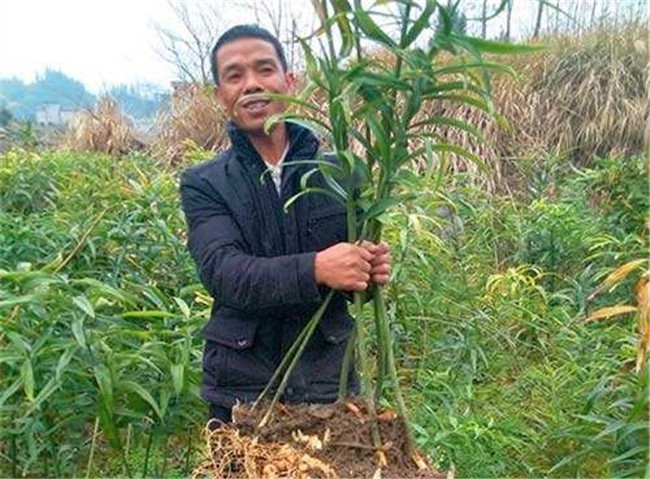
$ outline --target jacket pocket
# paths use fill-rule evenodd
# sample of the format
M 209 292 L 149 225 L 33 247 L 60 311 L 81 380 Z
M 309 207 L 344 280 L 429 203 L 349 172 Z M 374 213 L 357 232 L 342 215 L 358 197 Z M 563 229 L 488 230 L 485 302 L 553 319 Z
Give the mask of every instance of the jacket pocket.
M 319 251 L 340 242 L 347 241 L 346 213 L 344 208 L 340 205 L 336 204 L 325 208 L 317 210 L 310 214 L 307 226 L 308 244 L 310 248 L 315 251 Z
M 234 349 L 244 349 L 249 347 L 253 344 L 254 338 L 258 323 L 258 318 L 250 317 L 248 313 L 225 307 L 219 307 L 214 312 L 209 322 L 202 330 L 202 335 L 204 338 Z
M 325 340 L 329 343 L 338 344 L 343 342 L 349 338 L 354 329 L 354 321 L 348 312 L 339 310 L 325 315 L 324 316 L 319 323 L 318 327 Z
M 209 379 L 213 387 L 240 390 L 257 390 L 264 386 L 269 380 L 274 368 L 272 358 L 264 344 L 256 335 L 260 318 L 250 317 L 248 313 L 225 307 L 220 307 L 204 330 L 203 335 L 208 341 L 208 346 L 203 364 L 205 377 Z

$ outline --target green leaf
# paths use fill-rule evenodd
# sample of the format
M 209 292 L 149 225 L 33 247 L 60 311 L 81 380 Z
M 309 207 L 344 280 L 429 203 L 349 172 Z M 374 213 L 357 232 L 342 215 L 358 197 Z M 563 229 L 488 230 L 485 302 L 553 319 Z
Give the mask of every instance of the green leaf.
M 472 46 L 477 52 L 504 55 L 520 54 L 540 52 L 546 50 L 546 47 L 537 45 L 519 44 L 515 44 L 491 40 L 487 40 L 479 38 L 461 35 L 453 35 L 452 37 L 454 40 L 463 42 Z
M 339 28 L 342 44 L 338 55 L 343 58 L 349 55 L 354 45 L 355 38 L 348 16 L 351 11 L 351 7 L 348 0 L 330 0 L 334 9 L 334 17 Z
M 476 127 L 468 122 L 449 117 L 440 116 L 415 123 L 408 128 L 416 130 L 414 133 L 409 135 L 409 138 L 416 138 L 423 135 L 416 133 L 421 127 L 426 125 L 433 126 L 445 126 L 457 128 L 467 133 L 479 142 L 484 142 L 484 136 Z
M 112 448 L 121 453 L 123 452 L 122 442 L 116 425 L 114 419 L 111 407 L 105 403 L 105 398 L 101 395 L 98 405 L 98 415 L 104 434 Z
M 0 301 L 0 309 L 8 309 L 18 305 L 24 304 L 28 304 L 36 301 L 39 296 L 34 294 L 30 294 L 26 295 L 18 296 L 12 298 Z
M 185 366 L 182 364 L 171 364 L 170 369 L 175 394 L 178 396 L 181 394 L 183 388 L 184 380 L 184 376 Z
M 30 344 L 26 340 L 23 336 L 14 331 L 7 331 L 6 336 L 15 348 L 24 354 L 28 354 L 32 348 Z
M 59 389 L 60 385 L 56 377 L 51 377 L 45 385 L 39 392 L 34 402 L 24 415 L 26 416 L 30 416 L 34 410 L 38 409 L 42 403 L 46 401 L 51 395 Z
M 510 66 L 499 62 L 479 61 L 474 62 L 464 62 L 433 69 L 432 74 L 436 76 L 447 74 L 466 74 L 468 70 L 475 69 L 499 71 L 514 77 L 516 76 L 516 71 Z
M 170 312 L 165 311 L 153 310 L 145 310 L 143 311 L 131 311 L 125 312 L 120 315 L 124 318 L 155 318 L 159 317 L 163 318 L 168 317 L 173 317 L 177 315 Z
M 30 402 L 34 402 L 35 386 L 35 381 L 32 363 L 30 358 L 25 358 L 21 368 L 21 378 L 23 383 L 25 395 Z
M 412 44 L 419 36 L 425 28 L 429 27 L 432 14 L 436 11 L 436 0 L 426 0 L 426 4 L 424 9 L 420 15 L 406 35 L 404 43 L 400 45 L 402 49 L 405 48 Z
M 112 418 L 114 411 L 114 404 L 113 381 L 110 372 L 106 366 L 102 364 L 98 364 L 93 367 L 94 377 L 99 389 L 101 399 L 101 403 L 105 406 L 107 412 Z
M 387 74 L 383 74 L 367 71 L 362 71 L 351 77 L 349 79 L 361 85 L 368 86 L 373 86 L 383 88 L 391 88 L 402 91 L 410 91 L 412 88 L 410 84 L 391 75 Z
M 306 71 L 308 78 L 315 84 L 322 88 L 325 86 L 322 77 L 323 75 L 320 69 L 314 56 L 311 48 L 305 40 L 301 38 L 299 41 L 302 47 L 303 52 L 305 57 Z
M 133 381 L 126 380 L 124 381 L 120 381 L 117 386 L 118 390 L 122 390 L 131 392 L 137 395 L 151 406 L 153 410 L 160 419 L 163 420 L 162 414 L 158 405 L 151 394 L 141 385 Z
M 11 397 L 23 386 L 24 382 L 22 377 L 19 377 L 8 387 L 4 390 L 0 396 L 0 408 L 4 407 L 5 402 Z
M 60 381 L 63 373 L 66 368 L 70 362 L 73 356 L 77 351 L 77 345 L 70 345 L 65 351 L 59 358 L 55 371 L 55 377 Z
M 177 297 L 173 297 L 174 300 L 178 306 L 182 313 L 185 318 L 188 319 L 191 317 L 191 313 L 190 309 L 188 305 L 183 299 Z
M 77 318 L 72 321 L 71 326 L 71 330 L 75 339 L 77 343 L 81 348 L 86 349 L 87 347 L 86 339 L 85 334 L 83 323 L 83 318 Z
M 347 200 L 348 195 L 344 188 L 337 182 L 329 172 L 323 171 L 321 173 L 325 181 L 330 188 L 338 195 L 344 200 Z
M 92 318 L 95 318 L 95 312 L 93 306 L 85 295 L 80 295 L 72 298 L 73 303 L 80 309 L 85 313 Z
M 308 194 L 313 193 L 323 194 L 332 198 L 340 203 L 344 204 L 345 200 L 333 192 L 324 188 L 310 187 L 298 193 L 287 200 L 284 205 L 284 211 L 286 212 L 299 198 Z
M 296 124 L 310 130 L 328 141 L 332 141 L 332 132 L 326 124 L 316 119 L 312 118 L 306 119 L 290 113 L 283 113 L 274 115 L 268 118 L 265 123 L 265 128 L 272 120 L 277 121 L 284 121 Z
M 361 218 L 361 222 L 365 222 L 378 217 L 390 208 L 399 204 L 403 202 L 403 198 L 394 197 L 390 198 L 383 198 L 376 202 L 372 204 L 368 210 L 364 212 Z
M 473 106 L 483 111 L 484 111 L 490 115 L 494 115 L 495 112 L 492 104 L 475 97 L 467 95 L 455 94 L 445 94 L 443 95 L 438 95 L 433 98 L 440 101 L 444 100 Z
M 355 7 L 353 12 L 357 23 L 362 32 L 368 36 L 368 38 L 395 49 L 397 46 L 395 42 L 373 21 L 371 17 L 362 5 L 360 0 L 354 0 Z

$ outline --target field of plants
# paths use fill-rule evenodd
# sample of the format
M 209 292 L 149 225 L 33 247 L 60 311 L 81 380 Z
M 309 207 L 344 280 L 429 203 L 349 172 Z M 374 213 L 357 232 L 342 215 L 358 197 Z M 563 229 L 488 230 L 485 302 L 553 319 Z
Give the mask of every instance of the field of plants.
M 448 175 L 414 174 L 403 185 L 417 200 L 390 213 L 383 228 L 395 261 L 392 281 L 386 289 L 388 314 L 394 335 L 403 391 L 410 410 L 417 442 L 441 470 L 455 468 L 458 477 L 639 477 L 648 475 L 649 402 L 648 359 L 636 370 L 638 343 L 643 340 L 633 312 L 585 322 L 594 311 L 614 305 L 637 305 L 635 287 L 648 267 L 648 162 L 630 128 L 595 143 L 593 133 L 611 131 L 620 125 L 606 121 L 581 127 L 573 117 L 574 138 L 581 138 L 582 155 L 537 147 L 491 171 L 490 181 L 472 168 L 458 168 Z M 178 197 L 179 164 L 162 163 L 154 154 L 134 153 L 122 155 L 15 148 L 0 157 L 0 477 L 74 476 L 187 477 L 206 447 L 201 437 L 208 410 L 198 395 L 202 340 L 197 333 L 207 320 L 211 300 L 199 283 L 185 244 L 185 228 Z M 211 154 L 195 148 L 183 156 L 183 166 L 207 158 Z

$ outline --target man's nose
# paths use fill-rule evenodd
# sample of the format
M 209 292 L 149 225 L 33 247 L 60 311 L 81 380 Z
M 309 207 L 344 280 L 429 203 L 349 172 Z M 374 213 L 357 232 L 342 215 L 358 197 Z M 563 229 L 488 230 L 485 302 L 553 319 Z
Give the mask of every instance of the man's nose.
M 248 72 L 245 77 L 244 94 L 249 94 L 258 92 L 263 91 L 263 89 L 255 72 Z

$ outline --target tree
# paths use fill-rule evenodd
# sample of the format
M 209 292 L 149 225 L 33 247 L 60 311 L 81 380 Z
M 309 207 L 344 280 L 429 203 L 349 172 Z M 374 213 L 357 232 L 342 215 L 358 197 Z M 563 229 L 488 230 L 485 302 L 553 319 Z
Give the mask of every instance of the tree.
M 538 0 L 538 7 L 536 16 L 536 20 L 533 35 L 534 38 L 538 37 L 540 32 L 541 26 L 542 21 L 543 9 L 545 2 L 544 0 Z
M 506 29 L 505 36 L 506 41 L 510 41 L 511 39 L 511 22 L 513 6 L 514 0 L 509 0 L 507 3 Z
M 280 41 L 285 51 L 288 66 L 290 70 L 296 70 L 302 63 L 302 51 L 297 40 L 300 37 L 306 37 L 316 30 L 316 16 L 312 14 L 309 2 L 300 2 L 285 0 L 261 1 L 245 0 L 236 3 L 243 8 L 252 11 L 255 18 L 256 23 L 270 30 Z M 304 4 L 306 8 L 299 9 L 295 6 Z M 309 18 L 305 21 L 305 11 L 308 12 Z
M 223 15 L 219 13 L 217 4 L 208 2 L 176 2 L 169 0 L 168 4 L 180 26 L 180 32 L 159 24 L 155 25 L 161 45 L 158 52 L 162 59 L 173 65 L 177 70 L 178 77 L 181 81 L 201 84 L 207 84 L 211 81 L 210 58 L 211 50 L 221 32 Z

